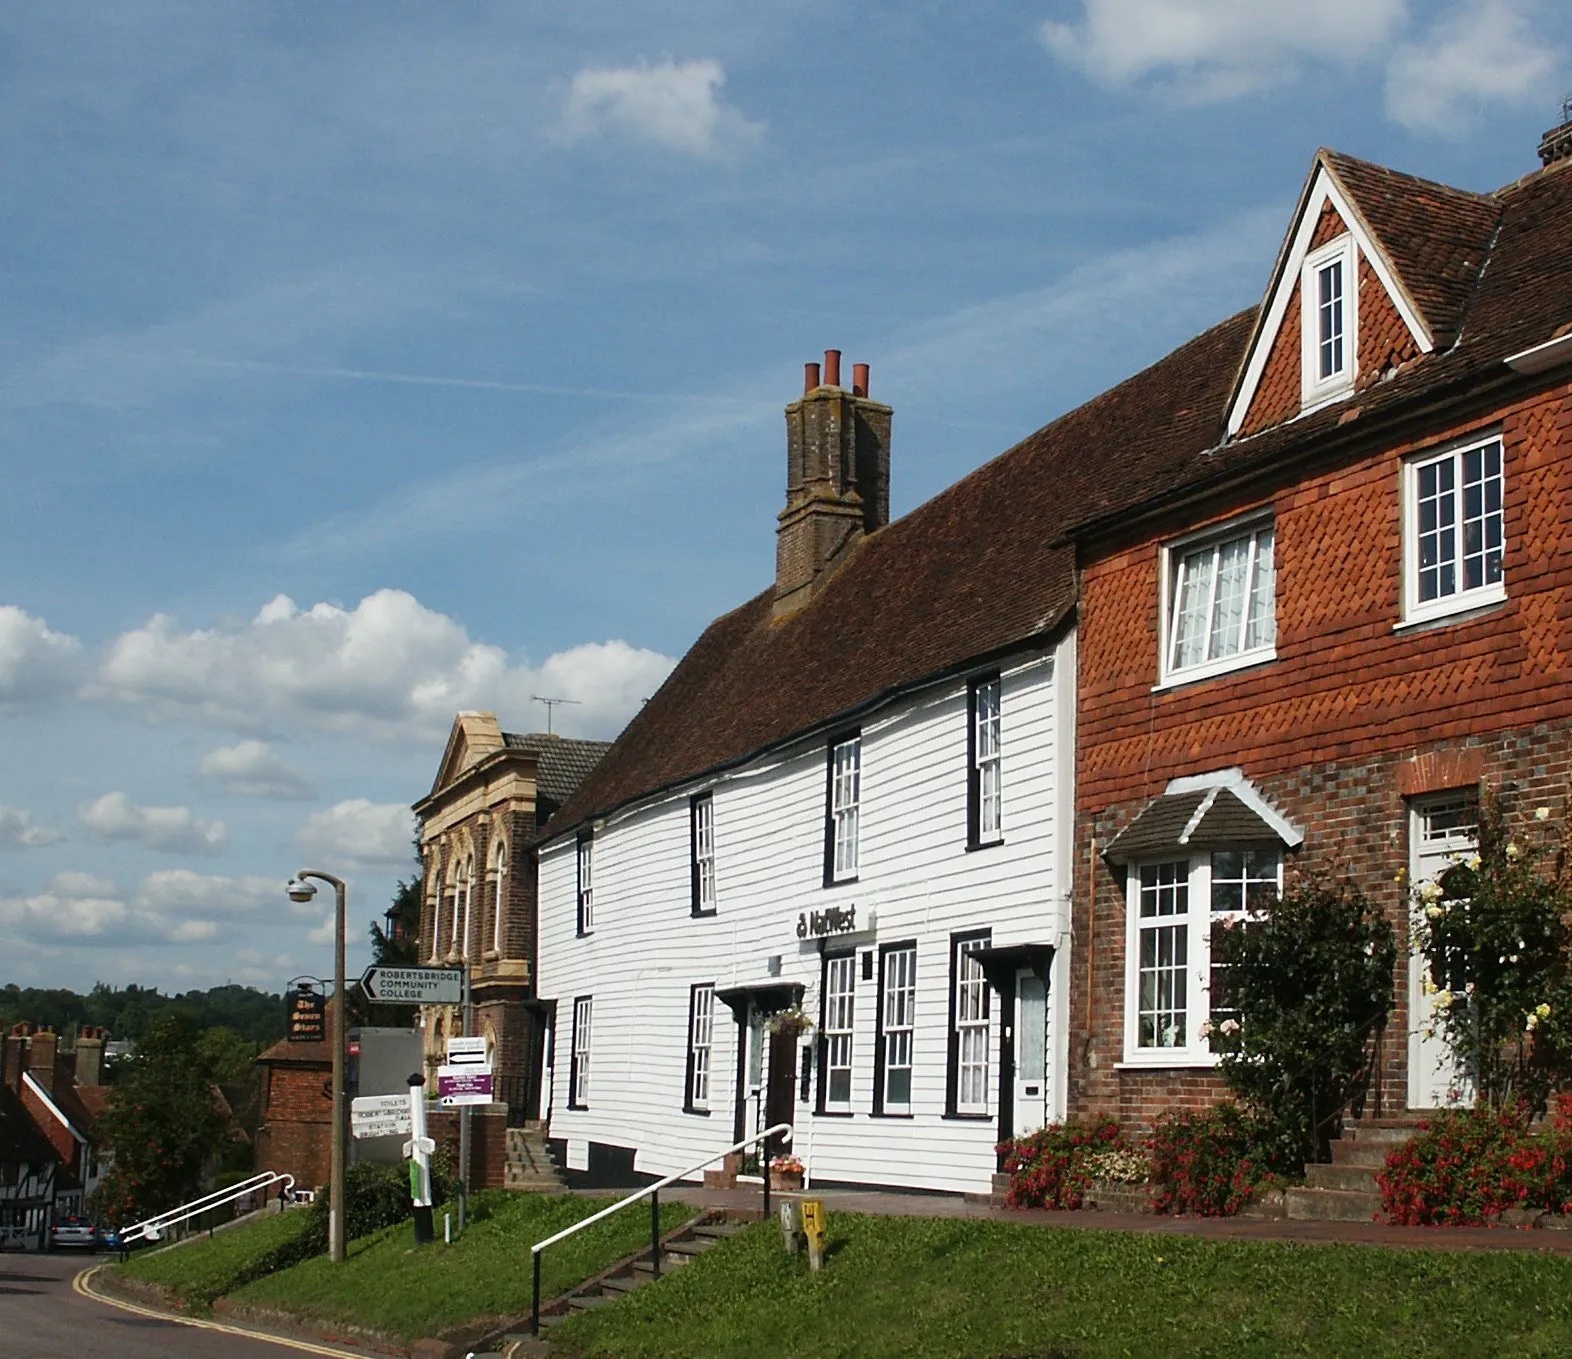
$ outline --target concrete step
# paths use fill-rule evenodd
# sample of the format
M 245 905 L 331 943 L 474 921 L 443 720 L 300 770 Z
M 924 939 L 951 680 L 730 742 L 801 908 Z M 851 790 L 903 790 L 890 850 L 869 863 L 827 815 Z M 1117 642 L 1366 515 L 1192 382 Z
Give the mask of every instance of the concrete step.
M 1304 1167 L 1307 1187 L 1367 1193 L 1379 1193 L 1375 1177 L 1378 1166 L 1368 1165 L 1311 1164 Z
M 1332 1164 L 1342 1166 L 1356 1166 L 1377 1169 L 1384 1166 L 1387 1156 L 1393 1148 L 1392 1144 L 1339 1140 L 1331 1142 Z
M 1375 1219 L 1381 1208 L 1380 1194 L 1316 1188 L 1292 1188 L 1285 1193 L 1287 1216 L 1290 1220 L 1315 1221 L 1367 1222 Z

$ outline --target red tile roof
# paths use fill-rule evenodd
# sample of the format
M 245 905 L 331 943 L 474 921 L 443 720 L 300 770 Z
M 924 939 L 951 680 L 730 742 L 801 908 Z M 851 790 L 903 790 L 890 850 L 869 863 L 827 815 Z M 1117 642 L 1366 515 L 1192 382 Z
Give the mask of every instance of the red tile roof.
M 1161 503 L 1329 450 L 1343 439 L 1363 437 L 1387 414 L 1397 416 L 1491 381 L 1513 382 L 1501 359 L 1546 338 L 1572 318 L 1572 272 L 1565 259 L 1572 219 L 1572 164 L 1540 171 L 1490 196 L 1464 193 L 1332 153 L 1323 153 L 1377 236 L 1438 339 L 1437 352 L 1355 397 L 1223 446 L 1225 405 L 1254 331 L 1255 308 L 1222 322 L 1145 370 L 1055 421 L 860 544 L 814 601 L 781 621 L 771 620 L 772 589 L 713 622 L 547 827 L 552 836 L 653 791 L 694 779 L 794 737 L 834 725 L 891 693 L 1048 638 L 1070 615 L 1076 600 L 1074 538 L 1121 525 Z

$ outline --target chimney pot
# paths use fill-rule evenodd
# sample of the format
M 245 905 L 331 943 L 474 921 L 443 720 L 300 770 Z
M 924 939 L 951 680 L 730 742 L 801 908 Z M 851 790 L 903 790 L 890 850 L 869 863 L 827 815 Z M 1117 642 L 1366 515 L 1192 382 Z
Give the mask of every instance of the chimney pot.
M 867 397 L 869 392 L 869 363 L 858 363 L 853 365 L 853 395 L 860 397 Z
M 816 362 L 809 362 L 804 365 L 804 394 L 808 393 L 821 385 L 820 364 Z
M 840 387 L 840 370 L 841 352 L 837 349 L 825 350 L 824 361 L 823 383 L 827 386 L 834 387 Z

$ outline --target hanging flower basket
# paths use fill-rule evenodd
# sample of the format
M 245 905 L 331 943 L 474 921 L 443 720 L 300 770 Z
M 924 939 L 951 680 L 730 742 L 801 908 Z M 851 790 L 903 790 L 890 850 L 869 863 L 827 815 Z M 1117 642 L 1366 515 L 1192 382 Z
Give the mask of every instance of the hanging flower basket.
M 792 1007 L 780 1011 L 768 1017 L 765 1025 L 770 1034 L 780 1034 L 794 1039 L 814 1029 L 814 1023 L 801 1007 Z

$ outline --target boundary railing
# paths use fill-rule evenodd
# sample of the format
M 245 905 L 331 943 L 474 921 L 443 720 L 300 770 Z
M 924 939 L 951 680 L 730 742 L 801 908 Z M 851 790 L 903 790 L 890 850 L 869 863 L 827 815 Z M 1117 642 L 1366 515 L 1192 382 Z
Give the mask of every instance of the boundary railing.
M 540 1329 L 541 1285 L 541 1257 L 545 1249 L 570 1237 L 599 1221 L 614 1215 L 645 1197 L 651 1200 L 651 1256 L 653 1276 L 658 1280 L 661 1272 L 661 1226 L 659 1204 L 660 1190 L 697 1173 L 728 1156 L 779 1135 L 783 1143 L 791 1140 L 793 1128 L 790 1123 L 780 1123 L 709 1156 L 689 1167 L 643 1187 L 628 1196 L 532 1246 L 533 1282 L 531 1334 L 538 1337 Z M 767 1219 L 770 1212 L 770 1186 L 769 1167 L 765 1164 L 763 1179 L 763 1211 Z
M 261 1189 L 265 1203 L 266 1191 L 276 1184 L 282 1184 L 281 1195 L 286 1194 L 294 1187 L 294 1177 L 286 1173 L 269 1171 L 260 1173 L 238 1184 L 219 1190 L 123 1229 L 119 1235 L 126 1246 L 138 1240 L 159 1240 L 167 1229 L 180 1225 L 201 1213 L 223 1206 Z

